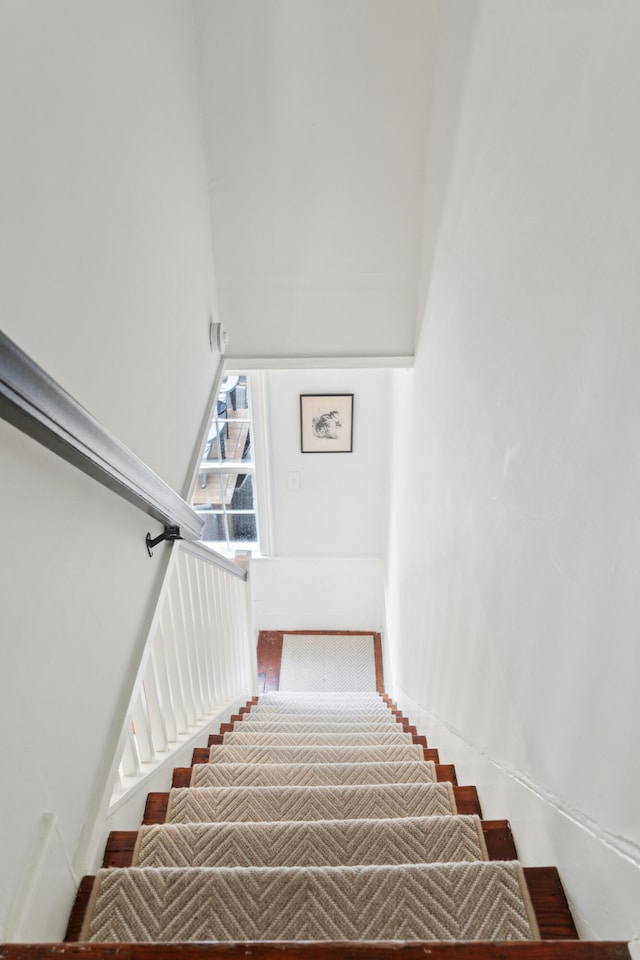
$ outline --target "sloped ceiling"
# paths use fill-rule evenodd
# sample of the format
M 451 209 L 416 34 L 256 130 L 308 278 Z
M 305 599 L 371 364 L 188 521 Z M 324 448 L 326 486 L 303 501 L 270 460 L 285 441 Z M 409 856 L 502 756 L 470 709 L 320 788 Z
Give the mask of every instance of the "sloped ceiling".
M 234 357 L 335 357 L 412 355 L 414 347 L 423 190 L 436 0 L 194 0 L 200 54 L 206 147 L 220 316 L 230 334 L 229 354 Z

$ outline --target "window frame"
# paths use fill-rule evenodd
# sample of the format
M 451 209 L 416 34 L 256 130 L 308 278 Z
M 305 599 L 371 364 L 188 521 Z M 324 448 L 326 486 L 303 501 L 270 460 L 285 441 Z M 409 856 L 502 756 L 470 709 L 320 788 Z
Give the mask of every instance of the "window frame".
M 241 552 L 249 552 L 257 556 L 272 556 L 271 519 L 272 515 L 269 476 L 269 448 L 267 432 L 266 395 L 263 371 L 238 369 L 221 362 L 209 409 L 199 447 L 195 470 L 189 490 L 189 502 L 198 513 L 213 513 L 224 518 L 225 531 L 228 535 L 227 516 L 248 514 L 255 515 L 257 536 L 255 541 L 230 540 L 222 541 L 202 540 L 212 548 L 230 558 Z M 203 457 L 211 422 L 217 417 L 218 411 L 217 405 L 224 379 L 233 376 L 246 376 L 249 399 L 249 420 L 251 435 L 252 457 L 250 461 L 217 459 L 207 463 L 206 468 L 208 474 L 247 474 L 252 477 L 254 509 L 248 511 L 240 509 L 233 510 L 225 504 L 225 498 L 221 496 L 221 508 L 208 511 L 193 503 L 205 462 Z

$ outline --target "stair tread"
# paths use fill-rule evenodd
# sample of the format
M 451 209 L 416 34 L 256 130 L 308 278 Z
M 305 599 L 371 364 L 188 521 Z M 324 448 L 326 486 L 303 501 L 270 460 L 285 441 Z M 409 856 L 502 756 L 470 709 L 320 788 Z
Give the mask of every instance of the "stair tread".
M 340 733 L 351 736 L 358 733 L 391 733 L 402 732 L 402 725 L 392 717 L 375 720 L 367 720 L 363 719 L 355 722 L 348 720 L 332 719 L 326 720 L 315 718 L 311 719 L 305 714 L 304 719 L 296 720 L 271 720 L 255 718 L 252 722 L 243 720 L 233 722 L 233 732 L 244 733 L 274 733 L 301 734 Z
M 404 743 L 412 744 L 411 734 L 403 731 L 401 725 L 389 725 L 389 731 L 334 733 L 315 733 L 311 732 L 291 733 L 282 732 L 276 733 L 253 731 L 244 732 L 236 731 L 224 734 L 223 745 L 248 745 L 299 746 L 365 746 L 392 745 Z
M 169 866 L 328 866 L 466 861 L 488 859 L 481 820 L 476 817 L 429 817 L 380 820 L 373 822 L 357 820 L 295 821 L 260 823 L 225 822 L 221 823 L 171 824 L 142 827 L 138 834 L 132 865 L 148 867 Z
M 490 860 L 502 860 L 517 859 L 517 853 L 508 821 L 504 820 L 479 820 L 483 835 L 485 846 Z M 102 867 L 132 866 L 135 848 L 141 831 L 113 831 L 109 834 Z M 305 822 L 311 836 L 315 823 L 332 823 L 338 826 L 354 821 L 316 821 L 309 823 Z M 186 827 L 192 829 L 216 829 L 221 825 L 215 824 L 193 824 Z M 380 821 L 401 825 L 412 822 L 410 817 L 398 820 Z M 162 823 L 153 826 L 167 827 L 173 830 L 181 830 L 186 825 L 169 825 Z M 285 821 L 273 826 L 286 829 L 297 821 Z M 237 823 L 232 825 L 234 829 L 242 830 L 245 826 Z M 445 818 L 449 821 L 461 819 L 459 816 L 455 818 Z M 439 818 L 426 818 L 430 821 Z M 431 854 L 426 860 L 434 858 Z
M 194 765 L 190 787 L 246 785 L 262 786 L 281 785 L 320 785 L 436 782 L 437 777 L 435 764 L 422 760 L 399 762 L 266 764 L 244 763 L 214 763 Z
M 242 722 L 250 726 L 265 723 L 285 723 L 289 724 L 305 722 L 310 723 L 364 723 L 373 721 L 380 724 L 397 723 L 397 719 L 389 709 L 385 708 L 372 711 L 363 709 L 357 712 L 346 709 L 332 712 L 302 712 L 292 713 L 273 711 L 253 711 L 243 716 Z
M 422 760 L 424 755 L 422 746 L 408 742 L 384 745 L 354 746 L 345 745 L 341 746 L 318 745 L 278 746 L 266 744 L 242 745 L 234 745 L 226 743 L 210 747 L 210 762 L 300 763 L 313 762 L 364 762 L 414 760 Z
M 295 700 L 265 701 L 261 698 L 258 704 L 254 706 L 250 712 L 252 716 L 266 716 L 270 714 L 281 714 L 285 712 L 293 717 L 297 714 L 342 714 L 365 713 L 372 715 L 388 716 L 394 712 L 389 705 L 380 698 L 373 700 L 361 700 L 353 701 L 342 699 L 328 699 L 320 700 L 309 695 L 304 700 Z
M 280 690 L 264 693 L 258 699 L 258 704 L 261 708 L 275 704 L 285 703 L 290 706 L 299 704 L 307 708 L 310 703 L 332 703 L 345 704 L 362 703 L 373 704 L 385 703 L 384 695 L 373 691 L 287 691 Z
M 98 874 L 82 940 L 221 940 L 362 939 L 536 939 L 538 933 L 521 866 L 517 861 L 350 867 L 129 868 L 103 870 Z
M 452 785 L 448 783 L 398 784 L 296 787 L 251 787 L 173 788 L 170 793 L 166 822 L 179 822 L 237 820 L 254 821 L 350 819 L 373 819 L 403 816 L 449 815 L 457 812 Z

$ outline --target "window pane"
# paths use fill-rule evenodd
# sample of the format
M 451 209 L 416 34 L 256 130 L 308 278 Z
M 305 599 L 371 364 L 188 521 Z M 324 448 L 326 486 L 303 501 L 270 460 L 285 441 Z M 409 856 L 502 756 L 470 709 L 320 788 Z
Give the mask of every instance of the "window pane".
M 248 542 L 257 541 L 257 526 L 255 513 L 248 513 L 246 514 L 229 514 L 228 517 L 230 539 L 240 542 Z
M 233 544 L 258 544 L 258 531 L 253 471 L 254 460 L 251 440 L 250 395 L 249 383 L 245 375 L 224 377 L 213 412 L 203 450 L 192 501 L 192 506 L 206 517 L 201 539 L 233 554 Z
M 205 513 L 205 521 L 201 536 L 201 539 L 206 542 L 211 542 L 226 543 L 227 539 L 226 530 L 226 519 L 223 514 Z

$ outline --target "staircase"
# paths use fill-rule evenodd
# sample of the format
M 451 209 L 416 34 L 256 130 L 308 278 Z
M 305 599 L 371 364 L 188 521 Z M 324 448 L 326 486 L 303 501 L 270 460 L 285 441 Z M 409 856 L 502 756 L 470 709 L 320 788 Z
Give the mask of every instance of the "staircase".
M 178 957 L 251 955 L 273 959 L 287 953 L 348 958 L 462 954 L 474 958 L 542 957 L 629 960 L 625 943 L 580 943 L 555 869 L 520 866 L 507 821 L 483 821 L 475 787 L 458 787 L 453 767 L 445 764 L 387 698 L 376 694 L 267 694 L 250 702 L 203 748 L 195 750 L 192 767 L 175 770 L 171 794 L 150 794 L 141 831 L 111 834 L 99 876 L 83 880 L 62 950 L 70 957 Z

